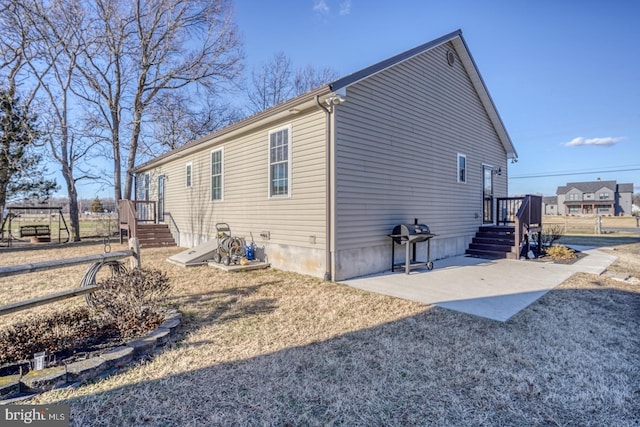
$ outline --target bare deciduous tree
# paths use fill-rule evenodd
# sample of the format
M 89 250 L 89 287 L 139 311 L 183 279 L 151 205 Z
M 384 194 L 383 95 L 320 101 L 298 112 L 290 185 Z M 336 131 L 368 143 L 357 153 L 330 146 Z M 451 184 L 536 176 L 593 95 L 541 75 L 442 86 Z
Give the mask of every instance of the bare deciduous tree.
M 174 91 L 161 94 L 156 100 L 150 110 L 151 115 L 152 140 L 167 149 L 174 149 L 190 141 L 198 138 L 239 120 L 242 116 L 240 111 L 232 107 L 228 103 L 220 104 L 208 96 L 204 103 L 196 105 L 191 97 L 181 92 Z M 150 151 L 155 147 L 148 147 Z
M 136 41 L 131 60 L 136 67 L 134 72 L 137 79 L 133 92 L 132 113 L 132 126 L 127 161 L 124 197 L 129 198 L 132 192 L 133 174 L 141 134 L 143 117 L 158 95 L 163 92 L 184 88 L 191 85 L 200 85 L 205 88 L 215 88 L 216 84 L 229 82 L 238 76 L 241 71 L 241 53 L 235 27 L 232 22 L 228 2 L 224 0 L 138 0 L 133 3 L 133 12 Z
M 198 85 L 204 90 L 219 91 L 219 86 L 233 80 L 241 71 L 242 54 L 227 0 L 96 0 L 95 3 L 79 2 L 85 14 L 91 17 L 90 22 L 82 31 L 85 49 L 75 60 L 81 78 L 74 87 L 75 94 L 83 99 L 87 107 L 85 118 L 94 132 L 92 138 L 97 141 L 110 143 L 113 164 L 114 199 L 132 198 L 133 170 L 138 158 L 144 130 L 144 122 L 152 120 L 151 109 L 162 110 L 163 93 L 179 92 Z
M 97 179 L 97 176 L 82 170 L 81 164 L 84 159 L 89 156 L 94 144 L 82 135 L 73 124 L 74 106 L 73 83 L 77 71 L 77 59 L 85 50 L 83 31 L 86 26 L 84 10 L 79 0 L 32 0 L 19 2 L 23 8 L 23 12 L 29 19 L 34 36 L 31 42 L 23 47 L 32 76 L 36 78 L 46 104 L 45 127 L 45 138 L 49 145 L 49 150 L 54 159 L 60 164 L 69 200 L 69 212 L 73 241 L 80 241 L 77 182 L 84 179 Z
M 337 74 L 332 68 L 317 69 L 310 65 L 293 72 L 290 59 L 284 53 L 280 52 L 275 54 L 272 60 L 264 64 L 258 69 L 252 71 L 250 86 L 247 93 L 252 113 L 257 113 L 285 101 L 291 97 L 299 95 L 326 83 L 336 78 Z
M 338 78 L 338 75 L 336 71 L 328 67 L 318 69 L 308 64 L 307 66 L 298 70 L 295 75 L 293 83 L 294 90 L 293 88 L 294 95 L 299 95 L 316 88 L 324 84 L 326 84 Z
M 257 113 L 280 103 L 284 101 L 290 97 L 292 93 L 291 79 L 292 75 L 291 66 L 291 61 L 282 51 L 275 54 L 271 61 L 263 64 L 261 68 L 252 70 L 251 81 L 251 87 L 248 92 L 249 99 L 253 113 Z

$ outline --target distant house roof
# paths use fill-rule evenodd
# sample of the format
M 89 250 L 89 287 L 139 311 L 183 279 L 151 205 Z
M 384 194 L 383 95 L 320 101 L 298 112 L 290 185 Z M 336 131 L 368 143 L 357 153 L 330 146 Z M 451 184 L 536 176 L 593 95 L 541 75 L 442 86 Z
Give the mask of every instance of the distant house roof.
M 445 43 L 451 42 L 467 73 L 507 154 L 508 158 L 517 159 L 517 154 L 515 148 L 499 115 L 491 97 L 463 38 L 461 30 L 457 30 L 424 44 L 399 54 L 341 78 L 331 83 L 319 87 L 254 115 L 239 121 L 217 131 L 172 150 L 136 167 L 135 171 L 147 168 L 179 153 L 190 151 L 204 142 L 212 142 L 254 126 L 283 117 L 296 110 L 298 106 L 315 104 L 317 97 L 325 98 L 333 94 L 343 92 L 347 87 Z
M 606 188 L 612 191 L 620 193 L 626 193 L 628 192 L 633 193 L 633 183 L 619 184 L 614 180 L 603 181 L 599 180 L 597 181 L 583 182 L 567 183 L 567 185 L 558 187 L 556 193 L 558 195 L 566 194 L 573 189 L 575 189 L 584 193 L 592 193 L 604 188 Z
M 626 183 L 624 184 L 619 184 L 618 187 L 618 192 L 621 193 L 633 193 L 634 189 L 634 184 L 632 183 Z
M 558 195 L 566 194 L 573 189 L 575 189 L 584 193 L 590 193 L 595 192 L 603 188 L 606 188 L 612 191 L 616 192 L 616 181 L 593 181 L 589 182 L 580 182 L 568 183 L 564 186 L 559 186 L 556 193 Z
M 543 204 L 548 205 L 553 205 L 558 203 L 557 198 L 557 196 L 547 196 L 543 197 Z

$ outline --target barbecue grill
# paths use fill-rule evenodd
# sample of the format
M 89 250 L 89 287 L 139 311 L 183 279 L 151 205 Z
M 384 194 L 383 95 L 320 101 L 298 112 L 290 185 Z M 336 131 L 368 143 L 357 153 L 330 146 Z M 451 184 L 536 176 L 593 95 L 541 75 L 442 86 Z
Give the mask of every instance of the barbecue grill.
M 426 266 L 428 270 L 433 270 L 433 264 L 430 260 L 430 239 L 437 235 L 431 233 L 429 227 L 424 224 L 418 224 L 416 219 L 416 224 L 400 224 L 394 227 L 391 234 L 387 235 L 392 239 L 392 247 L 391 270 L 395 272 L 395 267 L 404 265 L 406 275 L 412 269 Z M 427 262 L 416 262 L 416 244 L 421 242 L 427 242 Z M 395 244 L 405 245 L 405 264 L 395 264 Z M 412 255 L 410 252 L 412 248 Z

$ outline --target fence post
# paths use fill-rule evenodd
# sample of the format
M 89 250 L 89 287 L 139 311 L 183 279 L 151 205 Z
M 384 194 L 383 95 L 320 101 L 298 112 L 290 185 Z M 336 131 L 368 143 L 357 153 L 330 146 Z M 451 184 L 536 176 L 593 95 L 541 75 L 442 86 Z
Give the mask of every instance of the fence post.
M 595 234 L 601 234 L 602 232 L 602 220 L 601 216 L 596 216 L 595 230 Z
M 130 265 L 132 269 L 137 268 L 141 268 L 140 245 L 139 241 L 137 237 L 129 238 L 129 248 L 133 253 L 131 260 Z

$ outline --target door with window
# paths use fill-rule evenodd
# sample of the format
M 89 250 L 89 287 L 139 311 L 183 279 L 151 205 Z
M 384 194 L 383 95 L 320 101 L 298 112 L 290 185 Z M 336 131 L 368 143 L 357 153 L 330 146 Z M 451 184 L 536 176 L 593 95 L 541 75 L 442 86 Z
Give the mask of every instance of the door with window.
M 157 208 L 158 222 L 164 222 L 164 217 L 165 195 L 165 178 L 163 174 L 158 177 L 158 187 L 157 189 L 158 193 Z
M 483 165 L 483 224 L 494 224 L 494 208 L 493 185 L 493 167 L 487 165 Z

